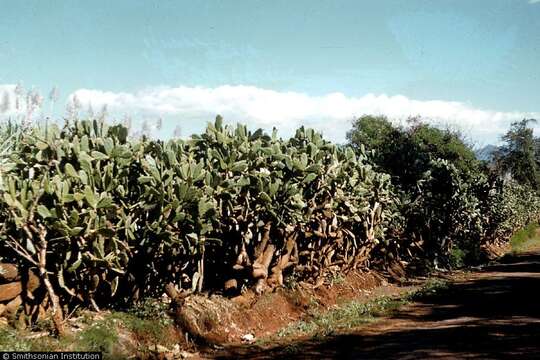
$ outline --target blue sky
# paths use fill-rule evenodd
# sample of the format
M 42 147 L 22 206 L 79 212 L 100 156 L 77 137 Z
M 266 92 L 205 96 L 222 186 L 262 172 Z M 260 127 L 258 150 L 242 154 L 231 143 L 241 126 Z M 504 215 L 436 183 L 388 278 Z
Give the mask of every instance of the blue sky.
M 27 88 L 35 87 L 45 94 L 56 84 L 60 89 L 63 101 L 76 93 L 84 104 L 102 105 L 107 102 L 113 117 L 127 112 L 136 120 L 161 116 L 165 120 L 162 136 L 178 125 L 187 133 L 199 131 L 218 111 L 231 121 L 245 122 L 252 126 L 283 127 L 285 133 L 304 123 L 318 128 L 334 140 L 341 141 L 352 117 L 371 112 L 385 113 L 397 119 L 412 115 L 423 115 L 435 122 L 453 124 L 464 129 L 478 142 L 494 142 L 510 121 L 526 116 L 536 116 L 540 111 L 540 2 L 524 0 L 354 1 L 35 1 L 6 1 L 0 15 L 0 82 L 8 92 L 13 84 L 21 83 Z

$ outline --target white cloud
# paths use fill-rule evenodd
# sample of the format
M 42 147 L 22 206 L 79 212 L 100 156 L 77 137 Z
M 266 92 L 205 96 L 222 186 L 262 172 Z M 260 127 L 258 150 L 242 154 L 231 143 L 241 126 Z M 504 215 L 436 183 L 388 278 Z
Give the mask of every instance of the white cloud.
M 531 4 L 540 3 L 540 0 L 529 0 L 529 4 Z
M 531 117 L 540 119 L 540 113 L 510 112 L 501 112 L 475 108 L 464 103 L 438 100 L 426 101 L 413 100 L 401 95 L 394 96 L 369 94 L 361 97 L 348 97 L 341 93 L 332 93 L 322 96 L 312 96 L 295 92 L 281 92 L 249 86 L 223 86 L 212 88 L 180 86 L 152 88 L 133 93 L 116 93 L 97 90 L 81 89 L 74 93 L 85 107 L 91 103 L 95 108 L 107 104 L 110 111 L 117 114 L 124 113 L 132 114 L 134 118 L 163 117 L 165 121 L 165 127 L 173 128 L 172 120 L 179 120 L 182 127 L 199 131 L 219 113 L 229 122 L 242 122 L 253 128 L 261 127 L 269 130 L 274 126 L 278 128 L 282 136 L 290 135 L 298 126 L 305 125 L 320 130 L 330 139 L 340 142 L 344 141 L 346 132 L 350 127 L 351 120 L 364 114 L 383 114 L 398 122 L 410 116 L 421 116 L 434 124 L 454 126 L 460 129 L 474 140 L 481 143 L 498 141 L 499 136 L 506 131 L 511 122 Z

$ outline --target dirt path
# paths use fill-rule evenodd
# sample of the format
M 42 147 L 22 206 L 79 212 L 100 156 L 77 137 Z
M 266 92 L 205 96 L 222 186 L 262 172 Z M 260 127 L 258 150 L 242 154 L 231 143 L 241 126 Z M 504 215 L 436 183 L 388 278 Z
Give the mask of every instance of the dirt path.
M 227 355 L 218 358 L 255 359 L 285 358 L 290 359 L 434 359 L 458 359 L 462 358 L 485 359 L 515 358 L 522 359 L 540 359 L 540 259 L 540 247 L 527 253 L 506 256 L 497 264 L 456 277 L 449 288 L 434 296 L 423 298 L 403 307 L 390 317 L 350 332 L 327 337 L 263 348 L 245 346 L 229 349 Z

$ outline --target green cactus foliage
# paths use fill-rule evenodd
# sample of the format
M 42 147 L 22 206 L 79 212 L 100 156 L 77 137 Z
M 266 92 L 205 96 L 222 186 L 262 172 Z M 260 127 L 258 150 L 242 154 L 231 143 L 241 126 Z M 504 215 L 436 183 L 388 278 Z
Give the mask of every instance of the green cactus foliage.
M 203 133 L 184 140 L 165 141 L 128 138 L 127 129 L 120 125 L 110 126 L 101 121 L 76 121 L 62 126 L 35 126 L 24 131 L 2 128 L 5 144 L 0 159 L 0 246 L 2 258 L 31 267 L 44 240 L 47 244 L 47 272 L 64 305 L 80 304 L 106 306 L 129 303 L 143 297 L 161 295 L 167 283 L 190 291 L 223 290 L 238 292 L 250 287 L 260 291 L 282 285 L 285 277 L 294 273 L 296 278 L 317 283 L 333 272 L 368 266 L 375 262 L 396 260 L 405 254 L 414 255 L 418 240 L 409 234 L 437 234 L 437 242 L 425 243 L 446 254 L 458 239 L 502 239 L 539 214 L 539 197 L 514 184 L 492 181 L 485 176 L 467 180 L 447 161 L 435 158 L 417 186 L 420 196 L 405 204 L 392 184 L 390 176 L 375 169 L 363 147 L 356 149 L 332 144 L 315 131 L 301 127 L 291 139 L 280 139 L 276 132 L 250 131 L 244 125 L 227 126 L 219 116 Z M 416 219 L 417 228 L 407 228 L 412 222 L 404 219 Z

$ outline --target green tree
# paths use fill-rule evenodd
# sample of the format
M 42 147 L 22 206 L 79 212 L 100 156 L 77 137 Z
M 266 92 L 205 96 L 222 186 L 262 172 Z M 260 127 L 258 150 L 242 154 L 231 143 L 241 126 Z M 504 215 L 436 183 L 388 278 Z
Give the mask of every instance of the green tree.
M 536 150 L 538 141 L 534 136 L 531 124 L 536 123 L 535 119 L 524 119 L 520 121 L 512 123 L 510 130 L 501 138 L 505 143 L 495 155 L 496 168 L 500 175 L 504 176 L 508 174 L 519 183 L 531 187 L 537 191 L 540 190 L 540 171 L 537 159 L 538 153 Z
M 479 164 L 472 150 L 465 142 L 459 132 L 448 129 L 439 129 L 423 122 L 418 118 L 409 118 L 410 126 L 406 128 L 395 126 L 384 116 L 377 116 L 365 115 L 354 121 L 352 129 L 346 134 L 349 144 L 354 148 L 359 149 L 363 146 L 371 155 L 372 161 L 384 171 L 393 176 L 395 185 L 405 189 L 416 187 L 416 183 L 431 166 L 430 161 L 439 159 L 446 160 L 455 166 L 460 174 L 467 174 L 478 169 Z
M 478 242 L 478 232 L 473 231 L 478 227 L 478 206 L 474 193 L 473 185 L 481 182 L 480 164 L 476 159 L 473 151 L 466 143 L 459 132 L 448 129 L 439 129 L 425 123 L 419 118 L 410 118 L 408 127 L 393 126 L 385 117 L 364 116 L 355 121 L 352 129 L 347 136 L 351 145 L 358 149 L 365 148 L 371 155 L 371 159 L 381 170 L 390 174 L 400 196 L 401 212 L 405 218 L 404 235 L 410 239 L 421 239 L 424 255 L 441 263 L 447 262 L 448 255 L 456 246 L 462 249 L 474 249 Z
M 358 149 L 363 146 L 368 150 L 373 150 L 380 161 L 386 152 L 388 145 L 400 135 L 400 131 L 392 125 L 392 123 L 384 116 L 379 116 L 365 115 L 354 121 L 352 129 L 348 131 L 346 135 L 348 141 L 353 148 Z

